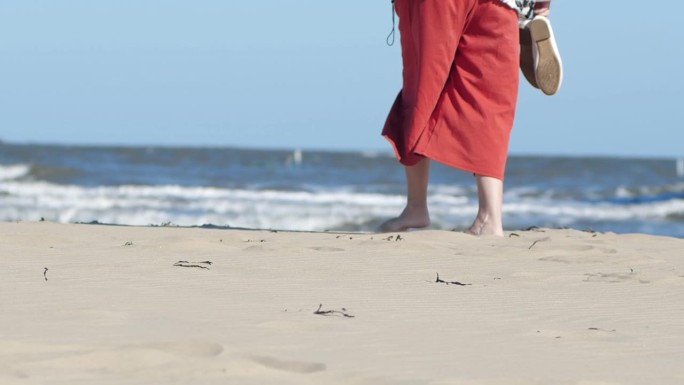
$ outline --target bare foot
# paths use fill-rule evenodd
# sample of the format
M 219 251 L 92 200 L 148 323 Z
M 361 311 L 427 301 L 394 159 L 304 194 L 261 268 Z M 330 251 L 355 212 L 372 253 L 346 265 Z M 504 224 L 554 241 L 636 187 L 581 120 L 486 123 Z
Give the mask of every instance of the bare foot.
M 410 209 L 406 207 L 399 217 L 388 220 L 379 226 L 376 232 L 389 232 L 406 231 L 412 228 L 424 228 L 430 225 L 430 220 L 427 208 L 415 209 Z
M 488 218 L 481 218 L 477 217 L 471 226 L 466 232 L 466 233 L 477 236 L 496 236 L 500 237 L 504 236 L 503 228 L 501 223 L 495 223 L 495 221 L 488 220 Z

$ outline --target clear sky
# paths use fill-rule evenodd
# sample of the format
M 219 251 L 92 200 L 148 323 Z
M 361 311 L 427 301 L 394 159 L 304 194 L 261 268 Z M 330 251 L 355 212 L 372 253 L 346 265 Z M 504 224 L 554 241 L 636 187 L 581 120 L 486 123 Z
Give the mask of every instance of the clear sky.
M 401 83 L 400 45 L 386 46 L 385 38 L 391 28 L 390 0 L 323 1 L 319 0 L 198 0 L 20 0 L 0 2 L 0 139 L 8 142 L 102 144 L 227 146 L 318 149 L 391 150 L 379 133 Z M 511 145 L 513 154 L 626 155 L 684 157 L 684 126 L 682 122 L 684 82 L 684 1 L 638 2 L 553 0 L 552 19 L 565 67 L 564 85 L 558 95 L 549 98 L 526 84 L 522 78 L 518 112 Z

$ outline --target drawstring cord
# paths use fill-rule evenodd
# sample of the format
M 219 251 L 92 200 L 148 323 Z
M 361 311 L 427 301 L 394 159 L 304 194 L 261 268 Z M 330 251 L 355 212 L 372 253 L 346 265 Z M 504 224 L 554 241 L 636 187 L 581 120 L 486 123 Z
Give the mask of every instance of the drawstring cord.
M 392 22 L 392 29 L 388 36 L 387 37 L 386 42 L 388 46 L 392 46 L 394 44 L 395 40 L 395 9 L 394 0 L 391 0 L 391 4 Z

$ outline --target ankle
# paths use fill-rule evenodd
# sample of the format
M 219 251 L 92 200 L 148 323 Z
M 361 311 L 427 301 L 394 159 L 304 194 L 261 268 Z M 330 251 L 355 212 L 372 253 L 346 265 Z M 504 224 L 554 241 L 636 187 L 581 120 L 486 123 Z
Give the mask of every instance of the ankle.
M 407 203 L 403 211 L 404 213 L 419 214 L 425 213 L 426 215 L 428 212 L 428 208 L 427 204 L 423 203 L 413 204 Z
M 501 217 L 492 215 L 479 213 L 474 222 L 468 231 L 470 234 L 477 235 L 486 235 L 503 236 L 503 227 Z

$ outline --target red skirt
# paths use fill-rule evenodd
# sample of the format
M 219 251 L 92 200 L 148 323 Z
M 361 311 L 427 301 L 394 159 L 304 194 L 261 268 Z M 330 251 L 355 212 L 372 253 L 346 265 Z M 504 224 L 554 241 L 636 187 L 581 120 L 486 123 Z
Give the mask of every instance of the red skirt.
M 382 133 L 392 144 L 401 163 L 410 167 L 425 158 L 480 175 L 493 177 L 503 180 L 518 94 L 519 74 L 519 52 L 518 13 L 498 0 L 395 0 L 395 6 L 399 18 L 403 63 L 403 88 L 391 109 Z

